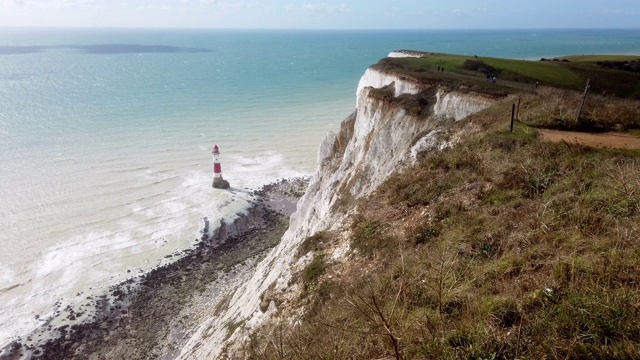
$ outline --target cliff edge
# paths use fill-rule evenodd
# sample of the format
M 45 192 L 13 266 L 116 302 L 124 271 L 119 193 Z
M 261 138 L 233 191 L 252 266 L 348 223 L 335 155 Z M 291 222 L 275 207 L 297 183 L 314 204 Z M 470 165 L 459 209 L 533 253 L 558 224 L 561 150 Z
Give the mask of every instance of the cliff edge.
M 567 358 L 630 359 L 640 355 L 640 242 L 640 178 L 640 152 L 627 142 L 639 138 L 640 102 L 633 99 L 637 77 L 601 70 L 597 63 L 555 65 L 544 62 L 528 62 L 403 51 L 383 60 L 367 71 L 359 88 L 358 107 L 336 136 L 328 136 L 322 147 L 319 170 L 286 239 L 291 249 L 280 254 L 291 264 L 279 274 L 285 282 L 276 281 L 262 294 L 261 310 L 269 314 L 269 320 L 244 328 L 222 357 L 266 359 L 303 358 L 355 359 L 517 359 Z M 562 83 L 570 69 L 588 69 L 591 75 L 599 72 L 598 86 L 607 86 L 620 78 L 618 89 L 629 91 L 626 98 L 573 89 Z M 583 141 L 588 131 L 592 137 L 604 137 L 599 131 L 609 131 L 608 143 Z M 548 139 L 549 127 L 562 134 L 562 142 Z M 540 86 L 547 70 L 563 70 Z M 497 82 L 484 76 L 487 70 L 499 75 Z
M 238 288 L 230 296 L 226 304 L 216 304 L 210 318 L 199 326 L 179 355 L 181 359 L 216 358 L 224 351 L 230 351 L 249 340 L 252 332 L 267 320 L 286 310 L 288 299 L 294 299 L 302 290 L 301 285 L 292 280 L 292 269 L 299 269 L 311 260 L 307 258 L 298 259 L 295 254 L 301 242 L 318 232 L 341 229 L 345 224 L 345 220 L 353 210 L 350 206 L 354 200 L 370 194 L 392 174 L 411 164 L 423 153 L 442 149 L 456 142 L 457 134 L 451 130 L 450 125 L 488 107 L 497 99 L 493 96 L 444 86 L 436 81 L 426 81 L 370 67 L 363 75 L 357 89 L 357 103 L 354 112 L 344 120 L 338 133 L 329 133 L 322 142 L 318 154 L 318 167 L 304 195 L 299 201 L 297 210 L 291 217 L 289 228 L 278 245 L 258 264 L 250 277 L 241 280 Z M 335 257 L 339 258 L 344 252 L 344 247 L 336 249 Z

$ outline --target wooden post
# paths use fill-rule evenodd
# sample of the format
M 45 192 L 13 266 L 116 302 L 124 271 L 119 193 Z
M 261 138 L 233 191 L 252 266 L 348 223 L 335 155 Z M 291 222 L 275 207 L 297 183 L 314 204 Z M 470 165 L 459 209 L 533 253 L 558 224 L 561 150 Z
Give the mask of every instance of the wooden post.
M 512 105 L 511 119 L 510 132 L 513 132 L 514 122 L 515 106 L 516 106 L 515 103 L 513 104 Z
M 515 117 L 518 121 L 519 119 L 519 111 L 521 99 L 521 97 L 518 97 L 518 100 L 516 112 L 516 117 Z
M 585 102 L 587 94 L 587 92 L 590 86 L 590 79 L 588 79 L 586 84 L 584 92 L 582 98 L 581 104 L 579 108 L 576 120 L 576 122 L 579 122 L 579 118 Z

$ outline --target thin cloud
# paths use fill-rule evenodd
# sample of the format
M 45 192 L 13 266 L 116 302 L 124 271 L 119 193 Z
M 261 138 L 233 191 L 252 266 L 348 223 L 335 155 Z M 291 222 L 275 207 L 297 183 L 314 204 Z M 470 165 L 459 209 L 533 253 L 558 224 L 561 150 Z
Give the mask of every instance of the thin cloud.
M 440 17 L 455 18 L 466 17 L 483 16 L 489 12 L 486 8 L 473 8 L 469 9 L 455 8 L 446 10 L 430 8 L 431 7 L 406 9 L 404 8 L 392 7 L 391 10 L 394 14 L 405 16 L 418 17 L 433 16 Z
M 341 14 L 350 12 L 352 10 L 345 4 L 341 4 L 338 6 L 333 6 L 323 3 L 319 4 L 306 4 L 302 5 L 302 9 L 307 12 L 313 13 L 324 14 Z
M 469 17 L 470 15 L 471 14 L 467 11 L 459 8 L 455 9 L 451 9 L 453 10 L 449 11 L 449 16 L 456 17 Z
M 244 1 L 230 1 L 208 0 L 180 0 L 181 3 L 188 4 L 199 4 L 207 6 L 213 6 L 218 7 L 224 9 L 232 9 L 239 10 L 249 8 L 251 4 Z
M 606 8 L 601 11 L 600 10 L 600 14 L 605 15 L 611 15 L 622 16 L 633 15 L 633 12 L 627 11 L 629 10 L 617 9 L 612 9 Z
M 11 0 L 16 5 L 22 7 L 28 7 L 45 9 L 60 8 L 70 8 L 75 7 L 80 8 L 97 5 L 95 0 L 29 0 Z
M 216 1 L 215 4 L 219 6 L 221 8 L 225 10 L 244 10 L 249 8 L 252 6 L 248 3 L 240 1 L 232 2 L 226 2 Z

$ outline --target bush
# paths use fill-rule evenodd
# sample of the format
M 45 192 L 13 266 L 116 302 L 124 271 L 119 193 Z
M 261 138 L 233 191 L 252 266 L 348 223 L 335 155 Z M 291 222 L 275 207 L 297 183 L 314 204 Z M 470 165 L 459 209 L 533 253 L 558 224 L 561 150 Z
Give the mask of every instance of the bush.
M 317 254 L 309 264 L 305 268 L 303 272 L 303 282 L 305 290 L 309 290 L 313 289 L 316 285 L 319 279 L 325 272 L 328 266 L 323 256 L 325 255 Z
M 439 236 L 440 234 L 440 230 L 437 226 L 433 225 L 425 225 L 427 226 L 422 226 L 417 230 L 415 235 L 413 236 L 413 240 L 415 244 L 423 244 Z
M 351 240 L 351 248 L 356 250 L 363 254 L 368 256 L 372 255 L 377 251 L 381 249 L 387 248 L 394 243 L 385 237 L 383 224 L 375 220 L 359 219 L 354 222 L 354 234 Z
M 492 320 L 502 327 L 508 328 L 518 324 L 521 320 L 521 316 L 516 301 L 511 298 L 498 296 L 487 297 L 483 306 L 486 313 Z

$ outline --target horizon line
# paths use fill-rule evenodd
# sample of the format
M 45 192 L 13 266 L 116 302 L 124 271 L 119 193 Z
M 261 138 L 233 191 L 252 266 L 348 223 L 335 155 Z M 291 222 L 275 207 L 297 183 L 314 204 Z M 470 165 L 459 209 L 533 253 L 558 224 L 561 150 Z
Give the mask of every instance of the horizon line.
M 63 30 L 208 30 L 231 31 L 559 31 L 563 30 L 567 31 L 576 30 L 640 30 L 640 27 L 547 27 L 499 28 L 235 28 L 213 27 L 165 27 L 135 26 L 33 26 L 4 26 L 0 25 L 0 30 L 9 29 L 17 29 L 24 30 L 31 29 L 35 30 L 39 29 L 54 30 L 58 29 Z

